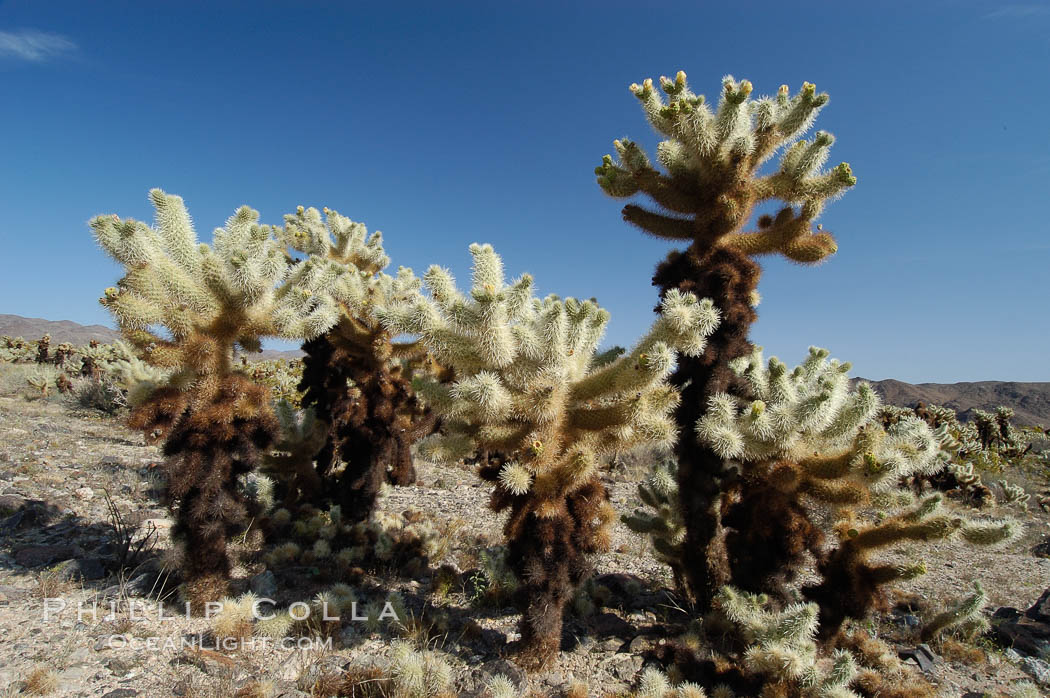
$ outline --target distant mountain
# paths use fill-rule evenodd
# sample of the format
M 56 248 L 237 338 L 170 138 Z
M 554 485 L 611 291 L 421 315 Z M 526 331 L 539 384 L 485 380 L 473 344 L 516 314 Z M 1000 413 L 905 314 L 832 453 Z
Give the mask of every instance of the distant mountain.
M 28 318 L 16 315 L 0 314 L 0 335 L 15 337 L 20 336 L 27 340 L 34 341 L 49 333 L 53 344 L 67 342 L 77 345 L 87 344 L 92 338 L 104 343 L 108 343 L 120 338 L 119 332 L 99 324 L 86 326 L 70 321 L 53 321 L 37 318 Z
M 1050 426 L 1050 382 L 1004 382 L 996 381 L 964 382 L 948 384 L 930 383 L 911 384 L 891 379 L 870 382 L 886 403 L 909 407 L 921 402 L 951 407 L 964 419 L 970 419 L 975 408 L 989 411 L 1000 405 L 1012 408 L 1015 412 L 1015 423 L 1023 425 L 1037 425 Z M 84 326 L 70 321 L 52 321 L 0 313 L 0 335 L 21 336 L 29 341 L 50 333 L 53 343 L 69 342 L 75 344 L 86 344 L 93 338 L 103 342 L 111 342 L 121 336 L 115 330 L 99 325 Z M 269 350 L 249 355 L 250 360 L 302 358 L 302 350 Z
M 0 335 L 15 337 L 22 336 L 25 340 L 36 341 L 45 334 L 50 334 L 53 345 L 66 342 L 76 345 L 83 345 L 94 339 L 102 343 L 110 343 L 120 338 L 119 331 L 100 325 L 90 325 L 86 326 L 70 321 L 53 321 L 37 318 L 30 318 L 9 314 L 0 314 Z M 303 354 L 302 350 L 278 350 L 268 349 L 258 354 L 248 354 L 249 360 L 284 359 L 302 358 Z
M 912 384 L 890 379 L 878 381 L 868 381 L 883 398 L 885 403 L 913 408 L 919 402 L 944 406 L 955 410 L 963 420 L 970 420 L 975 409 L 990 411 L 1001 405 L 1012 408 L 1015 413 L 1013 423 L 1021 425 L 1033 425 L 1050 426 L 1050 382 L 1005 382 L 995 381 L 963 382 L 947 384 L 931 383 Z

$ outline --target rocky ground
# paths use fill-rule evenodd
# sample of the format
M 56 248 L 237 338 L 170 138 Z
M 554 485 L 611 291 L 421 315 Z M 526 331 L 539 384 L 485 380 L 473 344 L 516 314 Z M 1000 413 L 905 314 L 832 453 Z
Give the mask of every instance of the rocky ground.
M 429 572 L 412 579 L 389 574 L 369 575 L 368 587 L 403 592 L 412 622 L 371 632 L 360 624 L 347 624 L 330 647 L 256 646 L 228 649 L 208 644 L 211 621 L 183 616 L 169 603 L 159 618 L 157 598 L 171 598 L 171 591 L 153 570 L 162 569 L 170 518 L 161 501 L 155 469 L 161 454 L 114 418 L 73 407 L 58 398 L 28 400 L 15 390 L 0 392 L 0 530 L 0 697 L 40 688 L 61 696 L 233 696 L 250 681 L 272 681 L 275 696 L 303 696 L 319 675 L 351 665 L 384 665 L 393 639 L 400 636 L 438 651 L 453 666 L 459 693 L 483 696 L 485 683 L 499 673 L 542 694 L 556 695 L 574 680 L 588 682 L 593 696 L 628 689 L 643 666 L 645 650 L 666 640 L 665 620 L 680 613 L 665 589 L 670 581 L 666 569 L 653 558 L 646 542 L 617 525 L 612 552 L 601 556 L 596 566 L 614 595 L 608 605 L 585 618 L 569 618 L 567 643 L 556 665 L 543 674 L 527 676 L 500 653 L 514 635 L 517 618 L 511 609 L 472 604 L 470 578 L 481 551 L 500 541 L 500 521 L 486 510 L 487 490 L 469 470 L 420 464 L 421 480 L 416 486 L 396 489 L 381 505 L 393 513 L 415 507 L 430 516 L 443 540 L 442 561 L 465 571 L 449 593 L 435 594 Z M 952 542 L 925 556 L 930 573 L 902 587 L 899 611 L 877 619 L 870 628 L 903 649 L 916 645 L 913 626 L 921 616 L 966 593 L 972 579 L 982 580 L 989 593 L 990 611 L 1002 605 L 1027 610 L 1050 583 L 1050 560 L 1032 555 L 1032 547 L 1047 537 L 1047 515 L 1036 508 L 1020 515 L 1028 526 L 1024 539 L 1005 550 L 980 551 Z M 933 648 L 941 657 L 928 676 L 946 696 L 1003 695 L 1012 683 L 1045 670 L 1046 664 L 982 640 L 977 648 L 935 644 Z M 624 465 L 613 469 L 608 479 L 614 502 L 624 513 L 634 508 L 634 483 L 640 468 Z M 312 589 L 279 590 L 259 562 L 236 570 L 237 585 L 266 593 L 310 595 Z M 912 559 L 910 550 L 893 552 L 901 560 Z M 429 628 L 428 613 L 444 620 Z M 641 594 L 623 590 L 637 584 Z

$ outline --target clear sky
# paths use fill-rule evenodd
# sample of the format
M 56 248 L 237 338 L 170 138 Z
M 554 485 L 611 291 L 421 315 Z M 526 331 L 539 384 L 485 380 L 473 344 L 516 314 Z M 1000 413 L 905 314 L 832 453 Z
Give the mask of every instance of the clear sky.
M 621 202 L 602 195 L 592 171 L 617 137 L 629 136 L 651 148 L 657 143 L 628 84 L 685 69 L 694 91 L 716 98 L 724 73 L 752 80 L 758 95 L 810 81 L 832 96 L 816 125 L 837 135 L 831 162 L 849 161 L 860 182 L 820 219 L 838 238 L 840 251 L 820 267 L 798 267 L 777 259 L 765 260 L 760 317 L 752 338 L 792 364 L 814 343 L 855 364 L 855 375 L 913 381 L 1050 380 L 1048 298 L 1050 287 L 1050 1 L 928 0 L 921 2 L 532 2 L 440 3 L 188 2 L 153 3 L 0 1 L 0 125 L 2 129 L 0 313 L 109 324 L 96 299 L 120 272 L 93 244 L 86 221 L 99 212 L 153 220 L 146 192 L 154 186 L 184 197 L 203 240 L 243 203 L 276 224 L 298 204 L 331 207 L 382 232 L 395 266 L 445 265 L 468 280 L 470 242 L 490 242 L 503 255 L 508 273 L 532 272 L 539 292 L 597 298 L 612 314 L 606 343 L 630 344 L 652 321 L 652 270 L 673 245 L 645 237 L 620 219 Z

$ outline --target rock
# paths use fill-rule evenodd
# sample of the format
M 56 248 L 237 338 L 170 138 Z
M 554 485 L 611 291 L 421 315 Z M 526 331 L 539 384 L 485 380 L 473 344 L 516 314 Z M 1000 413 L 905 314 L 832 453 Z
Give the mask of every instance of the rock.
M 257 595 L 264 598 L 275 599 L 277 592 L 277 585 L 275 576 L 272 571 L 266 570 L 250 578 L 249 583 L 249 587 L 252 592 Z
M 633 638 L 637 633 L 634 626 L 613 613 L 601 613 L 595 615 L 589 619 L 588 626 L 592 634 L 600 636 L 614 636 L 620 638 Z
M 24 547 L 15 552 L 15 562 L 25 567 L 37 567 L 54 563 L 58 561 L 71 559 L 77 555 L 78 551 L 73 545 L 38 545 Z
M 113 675 L 119 678 L 127 675 L 133 671 L 135 667 L 135 663 L 125 659 L 115 658 L 107 661 L 107 667 Z
M 1025 657 L 1021 663 L 1021 668 L 1042 686 L 1050 686 L 1050 664 L 1043 660 L 1032 657 Z
M 1043 558 L 1050 558 L 1050 540 L 1047 540 L 1033 547 L 1032 552 L 1036 557 Z
M 622 573 L 609 573 L 600 575 L 593 580 L 595 584 L 608 588 L 612 594 L 626 600 L 629 600 L 635 597 L 645 589 L 645 583 L 642 578 L 632 574 Z
M 1022 655 L 1013 648 L 1009 648 L 1005 650 L 1004 655 L 1008 661 L 1015 663 L 1019 663 L 1022 659 Z
M 1025 613 L 1026 617 L 1042 623 L 1050 623 L 1050 588 L 1047 588 L 1039 598 Z
M 626 682 L 630 682 L 642 667 L 643 663 L 643 658 L 637 655 L 621 654 L 617 654 L 610 660 L 606 666 L 615 677 Z
M 915 648 L 902 650 L 898 651 L 898 656 L 903 660 L 913 659 L 916 662 L 923 673 L 929 673 L 933 671 L 934 664 L 939 661 L 939 657 L 933 652 L 927 644 L 920 644 Z
M 74 493 L 77 497 L 83 500 L 91 500 L 94 496 L 94 490 L 90 487 L 83 487 L 75 489 Z
M 99 558 L 81 558 L 76 560 L 68 560 L 59 564 L 53 568 L 53 572 L 59 574 L 62 578 L 72 580 L 97 580 L 105 578 L 107 574 L 105 566 Z
M 918 627 L 920 622 L 918 617 L 912 614 L 904 614 L 903 619 L 904 624 L 908 627 Z
M 23 509 L 26 505 L 26 499 L 17 495 L 5 494 L 0 496 L 0 516 L 9 516 Z
M 632 640 L 629 645 L 627 651 L 632 654 L 641 654 L 654 648 L 660 643 L 660 638 L 653 636 L 640 635 Z
M 102 695 L 101 698 L 130 698 L 139 695 L 138 691 L 130 688 L 122 688 L 118 689 L 115 689 Z
M 626 641 L 621 638 L 615 637 L 611 637 L 606 639 L 599 644 L 601 651 L 610 652 L 619 652 L 626 643 Z
M 1002 644 L 1020 653 L 1035 656 L 1042 656 L 1044 652 L 1050 651 L 1050 623 L 1033 619 L 1029 614 L 1038 616 L 1039 603 L 1023 615 L 1015 609 L 1004 607 L 997 610 L 992 617 L 992 632 Z
M 106 588 L 99 593 L 104 598 L 113 598 L 125 595 L 132 597 L 145 597 L 150 596 L 162 589 L 164 580 L 160 578 L 156 572 L 145 572 L 129 580 L 122 585 L 118 584 Z
M 487 684 L 491 679 L 497 675 L 503 675 L 513 682 L 516 686 L 520 686 L 527 681 L 527 674 L 514 663 L 505 659 L 497 659 L 482 664 L 479 668 L 483 675 L 483 683 Z
M 1021 617 L 1022 615 L 1018 609 L 1010 607 L 1000 607 L 993 613 L 992 617 L 993 621 L 999 619 L 1010 621 L 1015 621 Z
M 80 665 L 67 668 L 59 673 L 60 680 L 63 684 L 72 685 L 79 685 L 88 680 L 94 675 L 96 669 L 84 665 Z
M 0 585 L 0 602 L 7 602 L 24 598 L 29 594 L 28 590 L 8 585 Z
M 21 509 L 4 519 L 0 524 L 0 535 L 6 535 L 17 529 L 25 518 L 25 510 Z

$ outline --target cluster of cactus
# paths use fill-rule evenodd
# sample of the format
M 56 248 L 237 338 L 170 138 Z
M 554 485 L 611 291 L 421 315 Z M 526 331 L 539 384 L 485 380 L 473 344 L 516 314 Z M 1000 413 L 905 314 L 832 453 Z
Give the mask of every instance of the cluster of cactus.
M 295 636 L 320 636 L 338 638 L 347 623 L 356 623 L 365 632 L 381 632 L 384 628 L 399 627 L 409 616 L 402 596 L 396 592 L 372 595 L 370 599 L 363 598 L 350 586 L 344 583 L 336 583 L 325 588 L 308 601 L 297 601 L 280 608 L 272 606 L 273 599 L 265 600 L 251 592 L 235 597 L 226 597 L 217 602 L 218 608 L 211 621 L 211 634 L 218 640 L 240 640 L 254 637 L 275 640 Z
M 530 668 L 545 665 L 560 648 L 564 610 L 573 603 L 582 615 L 601 603 L 602 589 L 587 585 L 595 553 L 608 549 L 614 512 L 598 471 L 607 456 L 643 446 L 673 450 L 674 462 L 660 464 L 639 492 L 645 507 L 625 521 L 650 536 L 685 597 L 731 630 L 736 668 L 698 658 L 696 641 L 675 645 L 673 695 L 702 695 L 709 684 L 717 697 L 762 688 L 768 695 L 851 696 L 882 655 L 842 628 L 883 604 L 885 585 L 923 572 L 921 560 L 897 567 L 872 560 L 886 546 L 959 537 L 973 544 L 1003 543 L 1017 533 L 1013 521 L 973 521 L 942 509 L 940 495 L 918 499 L 901 484 L 945 470 L 952 454 L 971 450 L 970 434 L 913 413 L 880 422 L 878 398 L 867 384 L 850 387 L 848 368 L 817 348 L 793 371 L 751 344 L 747 335 L 757 315 L 760 254 L 779 254 L 800 264 L 818 263 L 838 248 L 816 220 L 826 204 L 856 183 L 848 164 L 822 170 L 833 138 L 825 132 L 800 140 L 828 98 L 807 82 L 793 97 L 785 85 L 773 98 L 751 100 L 751 83 L 724 78 L 721 102 L 713 112 L 679 75 L 659 81 L 666 103 L 651 80 L 631 88 L 664 141 L 657 148 L 660 170 L 633 141 L 622 140 L 596 171 L 601 188 L 616 198 L 646 194 L 658 208 L 625 205 L 623 218 L 660 238 L 687 243 L 657 268 L 658 318 L 631 351 L 597 352 L 609 315 L 593 300 L 534 298 L 531 275 L 506 283 L 501 259 L 489 245 L 472 245 L 473 277 L 469 294 L 460 291 L 448 270 L 432 266 L 420 282 L 408 268 L 389 276 L 381 236 L 333 211 L 301 207 L 278 228 L 259 224 L 257 212 L 243 206 L 207 245 L 198 243 L 181 199 L 153 189 L 157 226 L 101 215 L 90 222 L 99 243 L 127 272 L 102 300 L 135 352 L 116 368 L 127 381 L 132 426 L 163 439 L 169 497 L 176 507 L 184 596 L 199 607 L 228 593 L 227 539 L 256 521 L 269 541 L 260 558 L 270 567 L 342 582 L 370 566 L 422 573 L 433 551 L 434 532 L 416 511 L 392 517 L 376 506 L 384 486 L 414 481 L 413 443 L 422 457 L 441 462 L 476 459 L 496 512 L 505 512 L 505 555 L 483 565 L 488 587 L 499 586 L 521 610 L 519 662 Z M 258 351 L 267 336 L 305 341 L 300 382 L 282 367 L 236 362 L 237 353 Z M 445 691 L 437 664 L 406 651 L 398 685 Z M 249 599 L 234 600 L 221 632 L 286 633 L 288 618 L 247 628 L 242 612 Z M 994 435 L 975 427 L 974 442 L 1002 453 L 1013 447 L 1006 415 Z M 817 562 L 817 577 L 794 599 L 790 585 L 811 555 Z M 827 546 L 816 513 L 823 506 L 834 510 L 836 543 Z M 338 586 L 314 601 L 346 605 L 351 596 Z M 38 356 L 73 355 L 46 342 L 35 347 Z M 647 695 L 665 695 L 659 675 L 649 672 Z M 779 209 L 749 225 L 757 207 L 778 201 Z M 767 162 L 782 149 L 779 166 L 765 175 Z
M 774 357 L 764 364 L 759 347 L 750 356 L 734 362 L 731 367 L 748 385 L 752 400 L 716 393 L 694 428 L 699 440 L 718 455 L 745 465 L 742 488 L 726 492 L 722 506 L 724 529 L 721 542 L 734 564 L 729 573 L 736 588 L 787 599 L 789 585 L 811 554 L 816 560 L 820 581 L 803 587 L 803 594 L 819 605 L 822 638 L 834 636 L 847 618 L 860 619 L 883 603 L 886 584 L 921 574 L 925 569 L 920 560 L 906 566 L 880 565 L 870 559 L 875 552 L 903 542 L 930 542 L 955 536 L 975 545 L 999 544 L 1013 539 L 1019 527 L 1012 520 L 974 521 L 941 509 L 940 494 L 919 500 L 899 483 L 917 475 L 945 468 L 942 440 L 948 439 L 943 426 L 935 430 L 913 414 L 884 427 L 879 421 L 879 399 L 869 385 L 862 382 L 850 388 L 848 365 L 829 359 L 826 350 L 811 348 L 808 358 L 792 371 Z M 828 546 L 815 518 L 821 505 L 835 508 L 837 545 Z M 668 502 L 655 502 L 659 507 L 645 514 L 649 520 L 662 519 L 666 530 L 680 526 L 681 514 Z M 678 555 L 671 569 L 682 569 L 682 547 L 667 550 Z M 877 508 L 881 514 L 873 521 L 863 516 L 864 508 Z M 667 477 L 659 468 L 654 477 Z
M 374 667 L 356 667 L 351 665 L 335 684 L 331 695 L 354 697 L 379 698 L 388 696 L 398 698 L 451 698 L 456 695 L 453 685 L 452 668 L 437 652 L 427 649 L 418 649 L 408 642 L 401 641 L 392 643 L 388 667 L 384 670 Z
M 663 647 L 661 659 L 670 662 L 666 672 L 650 666 L 642 675 L 634 696 L 671 698 L 681 696 L 779 696 L 797 698 L 857 698 L 861 696 L 912 697 L 929 695 L 928 686 L 902 680 L 900 664 L 895 653 L 884 643 L 864 634 L 842 633 L 831 646 L 818 643 L 818 607 L 812 603 L 779 604 L 765 595 L 747 593 L 731 587 L 723 587 L 714 598 L 711 609 L 702 620 L 694 621 L 684 635 Z
M 242 357 L 241 370 L 247 374 L 252 380 L 269 388 L 274 400 L 286 401 L 295 408 L 301 406 L 302 394 L 299 389 L 299 385 L 302 379 L 303 368 L 301 359 L 275 359 L 248 361 L 246 357 Z
M 293 511 L 280 506 L 266 513 L 261 524 L 267 530 L 267 538 L 272 541 L 260 559 L 270 568 L 277 570 L 291 566 L 312 568 L 320 580 L 345 580 L 358 578 L 367 570 L 386 568 L 398 570 L 410 575 L 419 575 L 426 569 L 435 549 L 438 534 L 432 523 L 418 511 L 409 509 L 399 514 L 377 511 L 366 521 L 355 521 L 344 516 L 340 505 L 330 505 L 327 510 L 318 510 L 305 504 Z
M 52 348 L 50 335 L 45 335 L 35 342 L 28 342 L 20 337 L 13 338 L 5 336 L 0 339 L 0 363 L 34 363 L 40 366 L 39 371 L 27 377 L 28 384 L 45 397 L 55 388 L 61 394 L 72 394 L 83 406 L 94 406 L 109 412 L 115 412 L 117 408 L 123 407 L 126 390 L 117 376 L 117 364 L 126 357 L 127 348 L 118 341 L 113 344 L 103 344 L 93 339 L 88 345 L 76 346 L 66 341 Z
M 975 409 L 973 421 L 964 423 L 959 420 L 953 409 L 935 405 L 927 406 L 920 402 L 913 408 L 883 406 L 878 417 L 884 425 L 891 425 L 903 418 L 918 417 L 946 435 L 942 448 L 951 460 L 946 467 L 932 473 L 914 475 L 905 481 L 918 495 L 931 488 L 957 496 L 975 508 L 983 508 L 996 503 L 995 493 L 983 481 L 981 472 L 1000 473 L 1023 465 L 1028 457 L 1038 458 L 1038 454 L 1033 453 L 1034 442 L 1044 436 L 1041 429 L 1016 428 L 1010 422 L 1014 411 L 1001 406 L 992 414 Z M 1004 504 L 1025 507 L 1029 497 L 1021 487 L 1003 483 L 999 500 Z
M 597 472 L 601 456 L 641 445 L 668 445 L 676 435 L 670 416 L 678 397 L 665 381 L 678 352 L 695 355 L 703 351 L 705 338 L 718 325 L 718 313 L 710 302 L 682 292 L 666 295 L 660 318 L 633 351 L 595 369 L 593 361 L 609 315 L 594 302 L 551 296 L 541 300 L 532 296 L 532 278 L 526 275 L 506 285 L 501 260 L 491 246 L 472 245 L 473 283 L 469 296 L 459 292 L 449 271 L 431 266 L 424 278 L 430 297 L 392 307 L 381 315 L 391 331 L 418 335 L 438 363 L 452 369 L 452 379 L 429 375 L 416 383 L 420 394 L 444 420 L 443 430 L 420 443 L 420 454 L 435 461 L 455 461 L 476 453 L 499 454 L 481 463 L 480 477 L 494 484 L 491 505 L 495 511 L 510 510 L 505 529 L 510 565 L 520 580 L 522 662 L 539 665 L 548 661 L 560 647 L 563 611 L 578 586 L 591 574 L 590 554 L 606 549 L 613 512 Z

